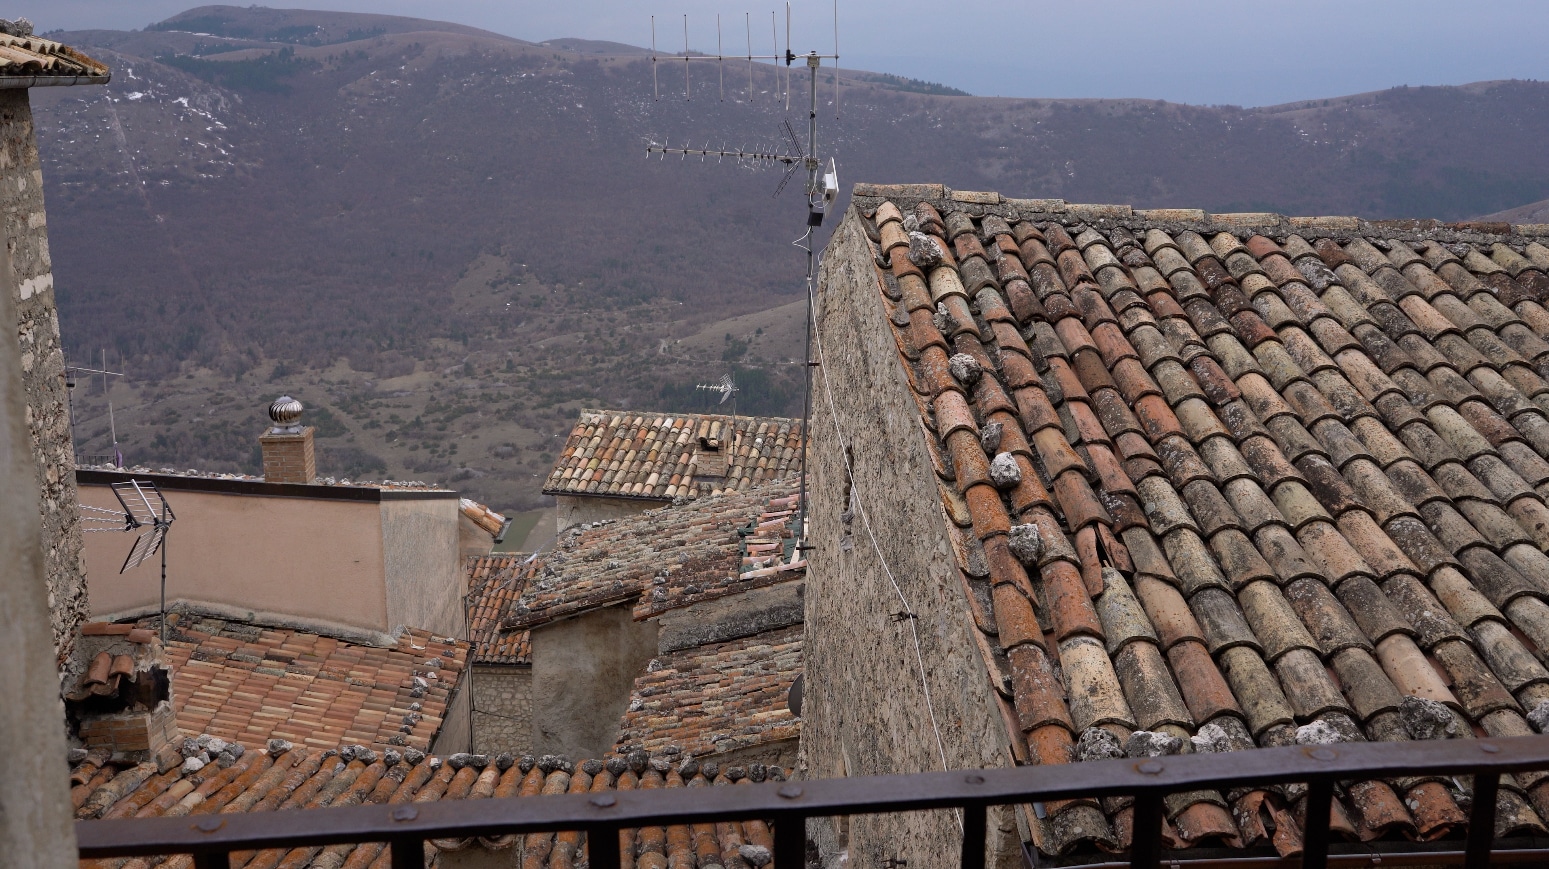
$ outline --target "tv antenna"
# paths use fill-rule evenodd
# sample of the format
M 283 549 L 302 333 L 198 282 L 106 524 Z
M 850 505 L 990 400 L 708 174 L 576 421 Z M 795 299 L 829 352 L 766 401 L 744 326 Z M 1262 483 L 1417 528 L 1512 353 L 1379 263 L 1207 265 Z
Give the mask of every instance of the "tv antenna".
M 119 572 L 123 574 L 159 553 L 161 558 L 160 589 L 160 631 L 162 641 L 166 640 L 166 582 L 167 570 L 166 539 L 175 516 L 156 484 L 152 480 L 130 480 L 111 483 L 110 487 L 122 508 L 118 511 L 83 504 L 79 505 L 84 532 L 139 532 Z
M 804 148 L 788 120 L 784 123 L 788 145 L 780 149 L 750 150 L 743 149 L 675 147 L 649 142 L 646 155 L 675 155 L 683 159 L 696 155 L 703 161 L 713 156 L 719 163 L 729 158 L 743 165 L 758 167 L 784 163 L 788 168 L 775 192 L 777 197 L 798 167 L 807 171 L 808 227 L 820 226 L 828 208 L 838 197 L 837 165 L 831 156 L 825 164 L 818 150 L 817 127 L 817 72 L 823 60 L 834 61 L 835 111 L 839 109 L 839 98 L 837 4 L 834 0 L 834 50 L 832 54 L 820 54 L 816 50 L 799 56 L 790 49 L 791 5 L 786 3 L 786 45 L 783 54 L 779 50 L 775 13 L 771 12 L 773 55 L 752 54 L 750 12 L 748 16 L 748 53 L 744 55 L 723 55 L 721 20 L 717 15 L 717 55 L 694 54 L 688 46 L 688 16 L 684 15 L 684 49 L 681 56 L 659 54 L 656 45 L 656 18 L 651 16 L 653 95 L 660 101 L 660 87 L 657 67 L 659 63 L 684 61 L 685 99 L 693 99 L 689 68 L 695 61 L 710 61 L 720 65 L 720 99 L 725 100 L 724 61 L 747 59 L 749 66 L 748 99 L 752 102 L 754 61 L 771 60 L 776 77 L 776 98 L 783 96 L 787 111 L 790 107 L 790 69 L 798 59 L 803 60 L 809 72 L 809 106 L 806 144 Z M 785 65 L 785 84 L 780 85 L 780 61 Z
M 75 423 L 73 411 L 73 392 L 81 375 L 102 375 L 103 395 L 109 395 L 108 377 L 123 377 L 123 373 L 106 370 L 106 356 L 103 348 L 102 353 L 102 369 L 75 365 L 65 365 L 65 384 L 67 391 L 67 411 L 69 416 L 72 445 L 72 452 L 77 458 L 78 465 L 80 452 L 77 447 L 75 433 Z M 112 431 L 115 466 L 122 467 L 122 458 L 116 438 L 116 426 L 113 422 L 112 399 L 108 398 L 110 425 Z
M 696 386 L 697 390 L 721 394 L 717 404 L 725 404 L 728 399 L 732 399 L 732 417 L 736 416 L 735 395 L 742 390 L 736 386 L 733 373 L 727 373 L 718 382 L 711 384 L 700 384 Z
M 655 16 L 651 17 L 653 93 L 660 100 L 657 64 L 684 61 L 685 99 L 692 99 L 689 69 L 695 61 L 713 61 L 721 65 L 720 82 L 721 100 L 725 99 L 724 61 L 747 59 L 749 67 L 748 101 L 753 99 L 753 69 L 755 60 L 771 60 L 776 75 L 776 98 L 782 94 L 779 86 L 780 60 L 786 65 L 783 93 L 787 111 L 790 107 L 790 68 L 801 58 L 809 71 L 809 103 L 806 146 L 802 146 L 788 119 L 784 125 L 789 144 L 786 150 L 749 151 L 740 149 L 676 148 L 649 142 L 646 156 L 699 156 L 703 162 L 713 155 L 719 163 L 729 158 L 741 165 L 770 166 L 778 163 L 789 167 L 774 193 L 777 197 L 798 167 L 807 172 L 805 190 L 808 212 L 804 234 L 792 243 L 807 254 L 805 331 L 804 402 L 800 472 L 801 535 L 805 536 L 807 496 L 806 464 L 811 402 L 811 368 L 817 364 L 811 358 L 815 265 L 813 235 L 838 198 L 839 186 L 836 162 L 831 156 L 825 161 L 818 148 L 817 119 L 818 70 L 824 60 L 833 60 L 836 116 L 840 105 L 839 92 L 838 0 L 834 0 L 834 53 L 825 55 L 813 50 L 801 56 L 791 51 L 791 5 L 786 3 L 786 44 L 784 53 L 779 52 L 777 22 L 772 20 L 773 55 L 753 55 L 751 32 L 751 14 L 747 13 L 748 54 L 727 56 L 723 52 L 721 21 L 717 15 L 717 55 L 695 54 L 689 48 L 687 15 L 684 16 L 684 49 L 681 57 L 657 54 Z

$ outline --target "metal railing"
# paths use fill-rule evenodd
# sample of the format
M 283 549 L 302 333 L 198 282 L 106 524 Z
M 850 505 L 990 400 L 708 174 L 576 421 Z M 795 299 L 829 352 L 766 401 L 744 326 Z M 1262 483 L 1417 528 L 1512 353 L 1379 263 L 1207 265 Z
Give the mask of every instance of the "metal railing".
M 81 858 L 192 854 L 197 869 L 227 869 L 232 851 L 389 842 L 393 869 L 423 869 L 426 840 L 581 830 L 586 832 L 592 869 L 620 866 L 619 831 L 632 828 L 760 819 L 774 822 L 773 869 L 800 869 L 805 863 L 805 820 L 816 817 L 954 809 L 962 810 L 961 868 L 984 868 L 988 806 L 1116 796 L 1134 796 L 1134 835 L 1128 866 L 1153 869 L 1162 863 L 1163 798 L 1169 793 L 1302 782 L 1308 785 L 1301 864 L 1306 869 L 1328 866 L 1332 793 L 1336 782 L 1407 776 L 1473 776 L 1473 797 L 1463 851 L 1427 852 L 1425 863 L 1460 862 L 1471 869 L 1490 865 L 1500 774 L 1549 768 L 1549 735 L 1493 739 L 1366 743 L 1260 749 L 1251 751 L 1061 765 L 781 782 L 713 789 L 681 788 L 327 808 L 298 811 L 215 814 L 195 817 L 80 821 L 76 828 Z

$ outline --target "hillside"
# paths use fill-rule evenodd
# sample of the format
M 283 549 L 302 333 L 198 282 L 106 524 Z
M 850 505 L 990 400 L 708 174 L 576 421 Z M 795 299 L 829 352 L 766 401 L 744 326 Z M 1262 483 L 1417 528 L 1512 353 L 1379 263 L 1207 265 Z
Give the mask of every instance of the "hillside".
M 756 67 L 750 101 L 745 66 L 728 65 L 724 103 L 713 66 L 695 67 L 693 101 L 684 101 L 681 68 L 661 69 L 662 100 L 653 100 L 651 66 L 638 48 L 571 38 L 532 43 L 457 25 L 388 16 L 203 6 L 140 32 L 86 31 L 52 34 L 113 66 L 111 86 L 33 92 L 65 344 L 76 359 L 101 361 L 130 375 L 111 393 L 126 455 L 144 463 L 251 471 L 260 408 L 284 388 L 325 412 L 321 462 L 332 475 L 448 480 L 502 507 L 531 507 L 554 445 L 582 405 L 701 408 L 695 386 L 739 365 L 743 412 L 799 413 L 801 253 L 791 247 L 803 215 L 796 185 L 775 200 L 776 172 L 642 159 L 646 142 L 778 145 L 785 114 L 768 67 Z M 1313 214 L 1462 218 L 1549 196 L 1549 85 L 1523 82 L 1402 89 L 1259 110 L 1135 100 L 1016 100 L 921 94 L 928 84 L 848 70 L 838 122 L 824 90 L 823 147 L 838 156 L 842 181 L 922 181 L 1075 201 Z M 106 404 L 99 384 L 75 391 L 83 455 L 107 451 Z

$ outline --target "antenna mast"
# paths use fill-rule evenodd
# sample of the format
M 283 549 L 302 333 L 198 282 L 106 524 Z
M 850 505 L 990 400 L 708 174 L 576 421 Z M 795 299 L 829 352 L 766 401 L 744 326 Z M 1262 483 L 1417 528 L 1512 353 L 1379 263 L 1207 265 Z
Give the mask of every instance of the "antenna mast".
M 791 50 L 791 7 L 787 1 L 787 39 L 784 54 L 779 52 L 776 14 L 772 12 L 772 27 L 776 53 L 770 56 L 756 56 L 751 53 L 751 16 L 747 14 L 749 79 L 749 101 L 753 95 L 753 60 L 771 59 L 775 64 L 776 98 L 780 96 L 779 62 L 783 60 L 786 68 L 783 92 L 787 111 L 790 107 L 790 67 L 801 57 L 809 71 L 809 103 L 806 146 L 802 149 L 788 121 L 786 125 L 792 152 L 710 149 L 676 148 L 649 142 L 646 156 L 674 154 L 685 160 L 688 156 L 717 157 L 717 163 L 729 157 L 741 164 L 768 166 L 778 163 L 789 167 L 775 192 L 776 197 L 799 166 L 807 171 L 805 190 L 808 212 L 804 234 L 792 243 L 807 253 L 805 322 L 804 393 L 799 501 L 802 519 L 798 549 L 806 550 L 807 488 L 807 458 L 811 405 L 811 368 L 819 364 L 811 359 L 815 267 L 813 234 L 837 199 L 839 187 L 835 160 L 830 156 L 825 165 L 818 149 L 817 120 L 817 75 L 823 60 L 834 61 L 834 104 L 837 117 L 839 103 L 838 1 L 834 0 L 834 53 L 822 55 L 815 50 L 799 56 Z M 688 48 L 687 19 L 685 15 L 685 85 L 688 89 L 687 66 L 695 60 L 722 62 L 728 58 L 720 52 L 720 21 L 717 17 L 717 56 L 691 55 Z M 652 16 L 652 48 L 653 92 L 660 99 L 655 66 L 660 60 L 655 49 L 655 22 Z M 734 394 L 736 388 L 728 382 L 729 394 Z M 702 384 L 698 389 L 721 389 Z

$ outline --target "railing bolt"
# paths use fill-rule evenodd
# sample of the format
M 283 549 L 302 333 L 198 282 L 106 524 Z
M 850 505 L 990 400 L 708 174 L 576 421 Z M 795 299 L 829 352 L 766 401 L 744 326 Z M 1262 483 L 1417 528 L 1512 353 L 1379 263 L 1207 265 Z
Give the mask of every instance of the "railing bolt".
M 986 781 L 983 776 L 975 773 L 965 776 L 966 783 L 973 784 L 982 784 Z
M 1498 753 L 1500 750 L 1499 746 L 1490 742 L 1480 741 L 1479 746 L 1480 750 L 1489 753 Z
M 402 822 L 411 821 L 417 818 L 418 812 L 416 808 L 406 805 L 395 808 L 391 814 L 393 820 Z
M 224 826 L 224 820 L 218 817 L 208 816 L 199 820 L 195 825 L 195 829 L 207 833 L 212 833 L 218 830 Z
M 1153 759 L 1142 762 L 1135 767 L 1137 771 L 1144 774 L 1153 775 L 1161 773 L 1164 769 L 1164 764 L 1157 760 Z
M 799 785 L 788 783 L 778 788 L 777 793 L 780 797 L 788 799 L 794 799 L 799 797 L 803 794 L 803 790 Z
M 1308 756 L 1314 759 L 1324 761 L 1331 761 L 1337 759 L 1338 754 L 1335 750 L 1325 747 L 1318 747 L 1307 752 Z
M 604 793 L 592 796 L 589 801 L 593 806 L 600 808 L 608 808 L 616 805 L 616 799 L 613 795 Z

